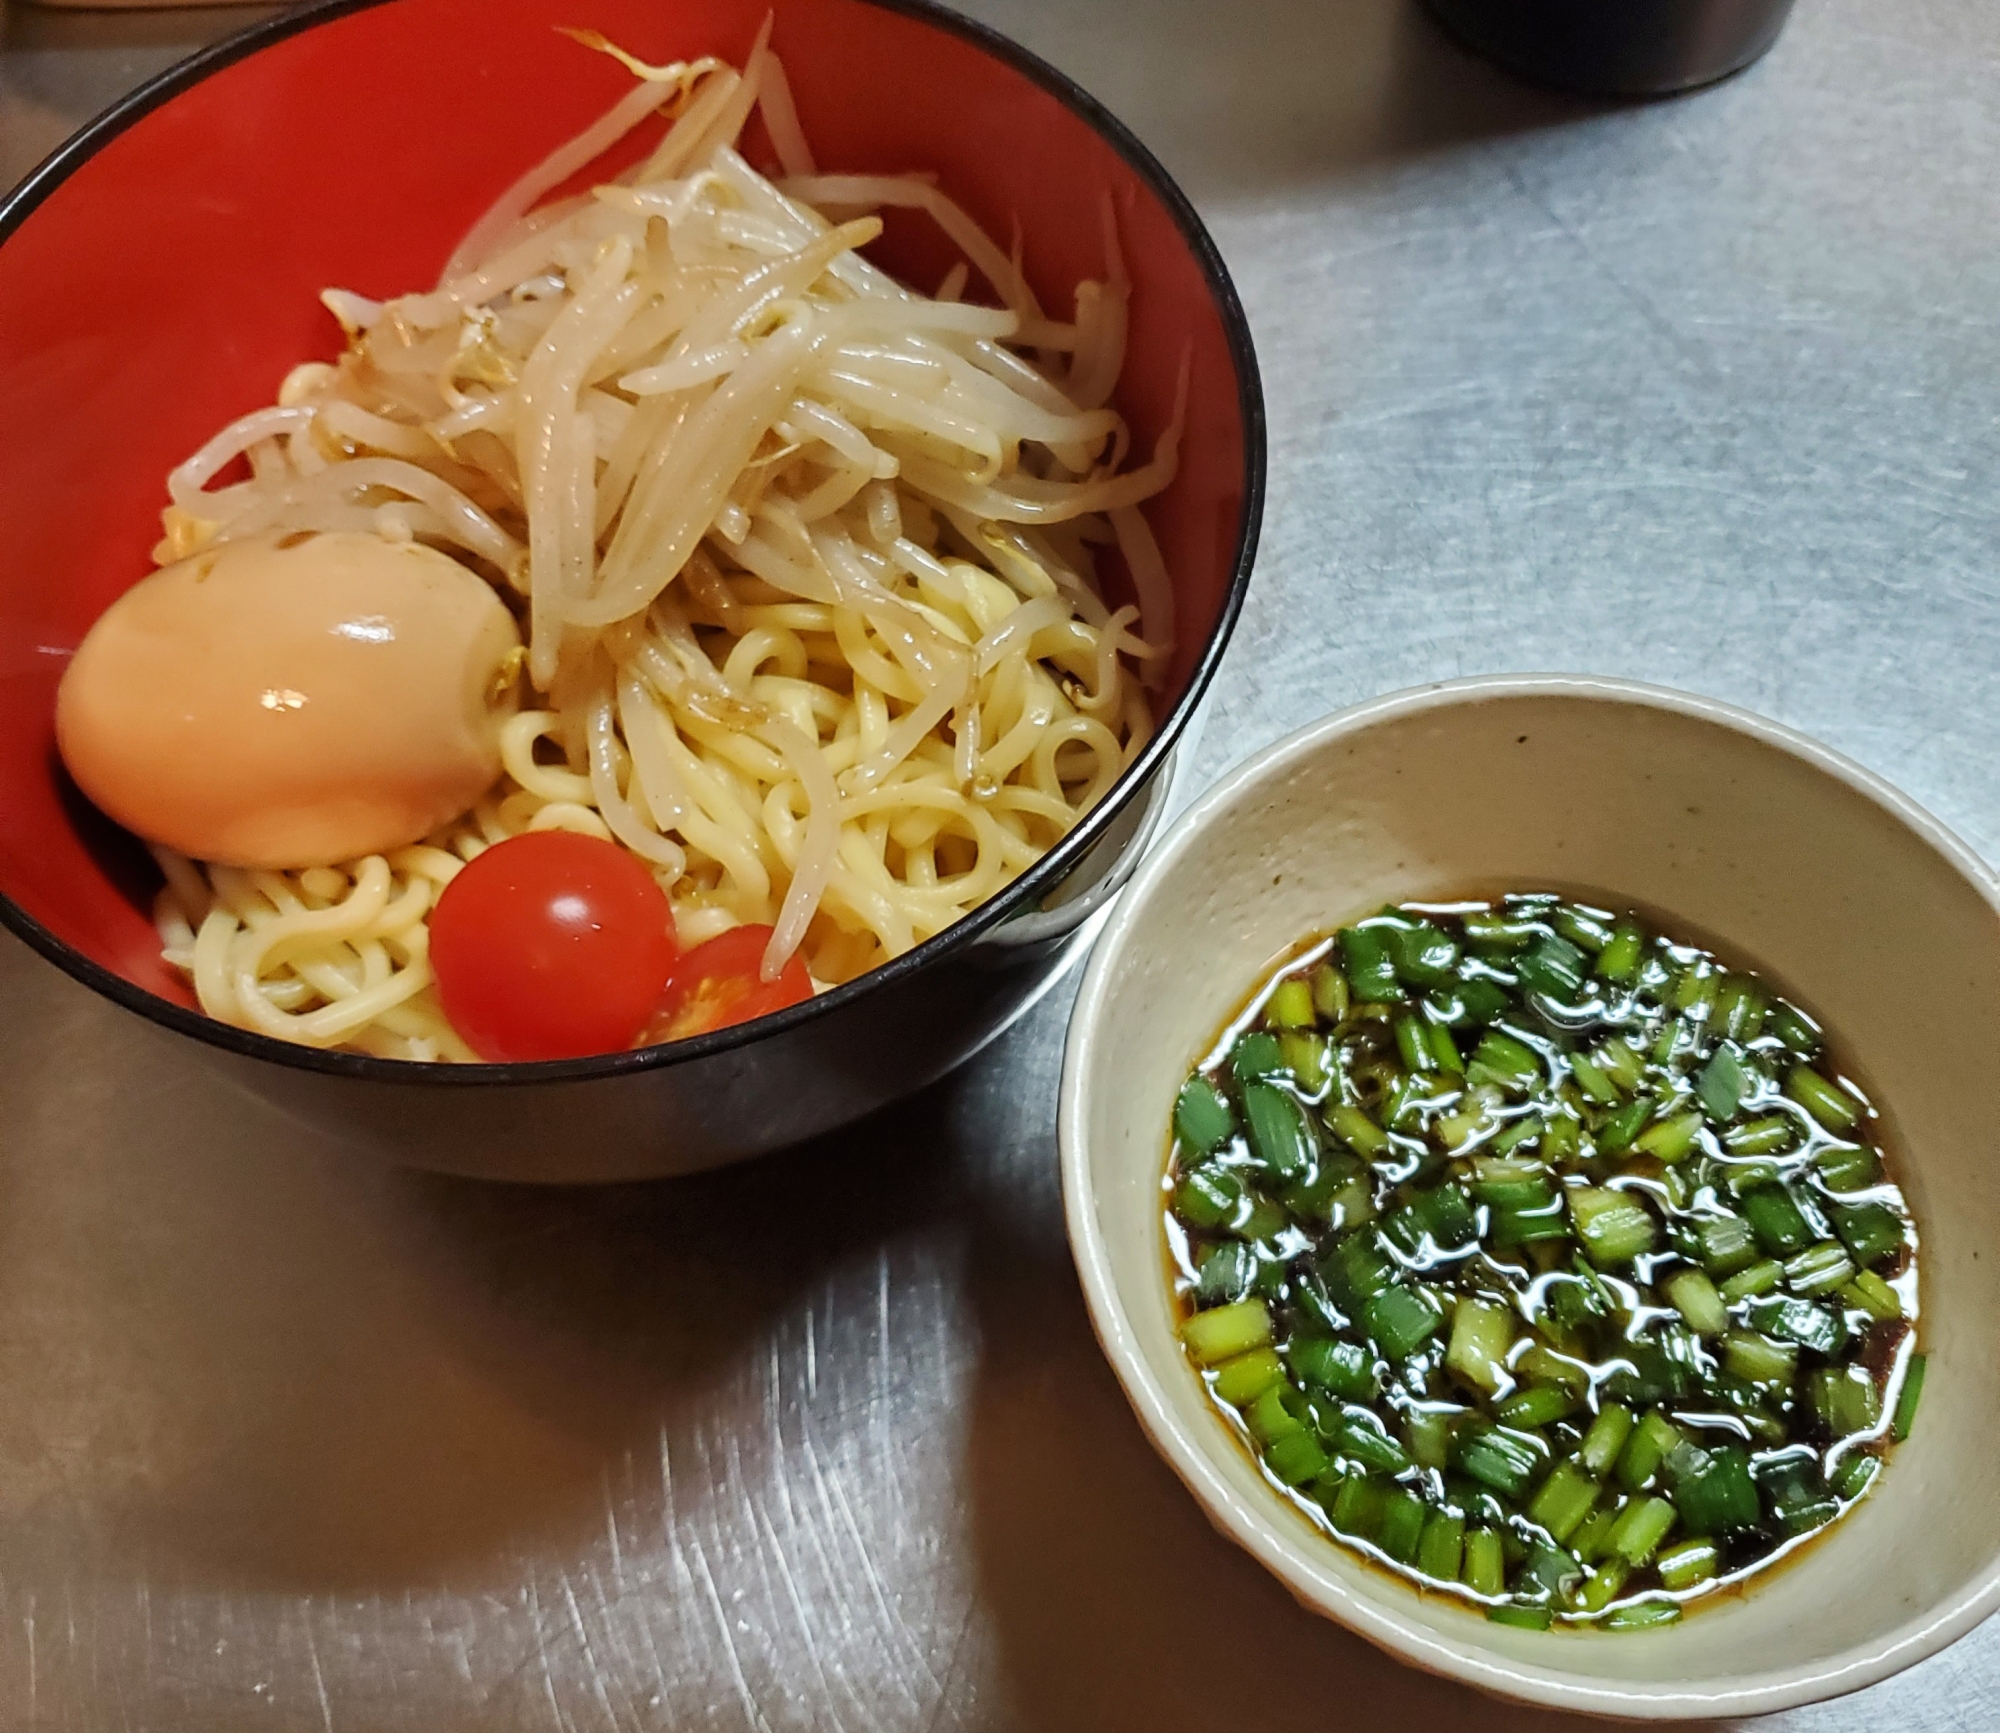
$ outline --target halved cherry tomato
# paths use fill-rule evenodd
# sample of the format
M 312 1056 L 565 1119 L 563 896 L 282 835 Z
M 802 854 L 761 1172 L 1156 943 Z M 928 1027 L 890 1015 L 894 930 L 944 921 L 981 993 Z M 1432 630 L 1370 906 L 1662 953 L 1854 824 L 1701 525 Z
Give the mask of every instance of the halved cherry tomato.
M 687 951 L 673 967 L 648 1034 L 649 1041 L 662 1042 L 682 1039 L 759 1018 L 812 997 L 811 977 L 796 952 L 772 983 L 761 980 L 761 962 L 774 930 L 766 924 L 736 927 Z
M 668 899 L 638 858 L 609 842 L 568 831 L 529 832 L 492 846 L 465 866 L 443 891 L 430 919 L 430 958 L 443 1008 L 453 1027 L 483 1060 L 509 1062 L 574 1057 L 630 1049 L 654 1013 L 678 951 Z

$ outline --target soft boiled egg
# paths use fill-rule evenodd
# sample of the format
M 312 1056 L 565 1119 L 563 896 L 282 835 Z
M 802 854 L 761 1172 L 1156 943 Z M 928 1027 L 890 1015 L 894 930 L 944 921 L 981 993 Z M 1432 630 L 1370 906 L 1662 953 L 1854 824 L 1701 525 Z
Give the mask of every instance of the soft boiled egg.
M 452 558 L 426 546 L 356 532 L 225 543 L 152 573 L 114 602 L 85 636 L 62 680 L 57 703 L 58 748 L 75 782 L 105 813 L 142 837 L 201 860 L 274 870 L 332 864 L 415 842 L 472 806 L 500 775 L 500 729 L 514 709 L 519 638 L 514 620 L 487 582 Z

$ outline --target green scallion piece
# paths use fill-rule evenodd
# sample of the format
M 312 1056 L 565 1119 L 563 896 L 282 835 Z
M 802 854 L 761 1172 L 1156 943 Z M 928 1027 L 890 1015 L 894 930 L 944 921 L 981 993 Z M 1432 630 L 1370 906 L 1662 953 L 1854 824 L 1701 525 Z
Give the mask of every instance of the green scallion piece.
M 1682 1433 L 1662 1414 L 1656 1410 L 1642 1417 L 1633 1430 L 1618 1460 L 1617 1477 L 1627 1490 L 1635 1493 L 1645 1490 L 1653 1483 L 1669 1453 L 1683 1442 Z
M 1329 962 L 1322 962 L 1314 970 L 1310 978 L 1310 991 L 1314 1008 L 1319 1017 L 1330 1023 L 1341 1023 L 1349 1012 L 1350 998 L 1347 980 L 1339 969 Z
M 1505 1592 L 1505 1555 L 1500 1535 L 1491 1528 L 1473 1528 L 1465 1534 L 1461 1576 L 1465 1586 L 1480 1595 L 1497 1596 Z
M 1379 1418 L 1371 1410 L 1352 1405 L 1343 1410 L 1343 1422 L 1338 1432 L 1336 1442 L 1341 1451 L 1372 1470 L 1392 1475 L 1401 1474 L 1412 1466 L 1411 1459 L 1401 1445 L 1385 1431 Z
M 1703 1115 L 1697 1112 L 1690 1111 L 1663 1119 L 1650 1126 L 1635 1139 L 1633 1146 L 1636 1150 L 1669 1164 L 1681 1161 L 1693 1151 L 1703 1126 Z
M 1342 928 L 1337 936 L 1352 997 L 1363 1002 L 1384 1003 L 1402 1001 L 1407 995 L 1396 974 L 1389 950 L 1387 932 L 1379 927 Z
M 1188 1170 L 1175 1190 L 1173 1205 L 1175 1214 L 1183 1223 L 1198 1230 L 1211 1231 L 1227 1226 L 1235 1221 L 1244 1198 L 1243 1186 L 1228 1169 L 1216 1166 L 1204 1166 Z
M 1595 1103 L 1608 1106 L 1620 1099 L 1620 1091 L 1603 1069 L 1581 1054 L 1570 1054 L 1567 1061 L 1570 1072 L 1586 1096 Z
M 1787 1281 L 1795 1294 L 1807 1298 L 1814 1298 L 1831 1292 L 1845 1285 L 1856 1273 L 1855 1265 L 1846 1248 L 1836 1242 L 1826 1241 L 1812 1246 L 1786 1261 L 1785 1268 Z
M 1821 1046 L 1821 1032 L 1814 1022 L 1795 1007 L 1783 1001 L 1777 1001 L 1771 1007 L 1767 1027 L 1788 1051 L 1803 1058 L 1810 1058 Z
M 1774 1341 L 1754 1331 L 1732 1330 L 1724 1339 L 1722 1346 L 1722 1363 L 1732 1375 L 1754 1385 L 1774 1387 L 1789 1386 L 1797 1371 L 1797 1348 L 1793 1344 Z
M 1274 988 L 1264 1006 L 1264 1020 L 1272 1026 L 1283 1029 L 1313 1028 L 1317 1016 L 1309 983 L 1304 978 L 1292 977 L 1283 980 Z
M 1702 1219 L 1692 1229 L 1695 1246 L 1704 1268 L 1714 1277 L 1727 1277 L 1757 1261 L 1759 1251 L 1749 1223 L 1740 1216 L 1725 1215 Z
M 1789 1149 L 1797 1139 L 1797 1125 L 1790 1116 L 1783 1113 L 1767 1115 L 1748 1121 L 1725 1132 L 1722 1139 L 1725 1148 L 1734 1156 L 1755 1156 L 1776 1153 Z
M 1330 1108 L 1326 1116 L 1328 1125 L 1335 1135 L 1365 1159 L 1373 1158 L 1389 1147 L 1389 1139 L 1386 1133 L 1358 1107 L 1342 1104 Z
M 1456 1303 L 1446 1354 L 1446 1367 L 1475 1388 L 1491 1396 L 1508 1377 L 1504 1361 L 1515 1337 L 1515 1317 L 1511 1311 L 1487 1301 L 1465 1296 Z
M 1424 1024 L 1424 1035 L 1436 1069 L 1450 1074 L 1463 1074 L 1466 1065 L 1445 1022 L 1431 1020 Z
M 1726 1045 L 1718 1047 L 1699 1075 L 1695 1091 L 1709 1120 L 1719 1124 L 1726 1124 L 1737 1116 L 1748 1090 L 1748 1079 L 1733 1048 Z
M 1294 1334 L 1286 1349 L 1294 1375 L 1345 1400 L 1368 1402 L 1378 1391 L 1373 1360 L 1358 1343 L 1327 1337 Z
M 1245 1083 L 1242 1094 L 1250 1146 L 1261 1163 L 1272 1173 L 1287 1180 L 1305 1173 L 1313 1164 L 1314 1148 L 1301 1107 L 1291 1096 L 1274 1085 L 1262 1081 Z
M 1546 1446 L 1541 1440 L 1503 1428 L 1469 1424 L 1458 1429 L 1454 1438 L 1453 1455 L 1459 1472 L 1500 1494 L 1503 1498 L 1519 1499 L 1545 1459 Z
M 1892 1437 L 1899 1444 L 1910 1435 L 1923 1390 L 1927 1365 L 1927 1355 L 1917 1354 L 1912 1356 L 1907 1366 L 1892 1421 Z
M 1511 1093 L 1524 1093 L 1543 1076 L 1541 1059 L 1532 1048 L 1501 1030 L 1489 1028 L 1479 1042 L 1466 1073 L 1469 1083 L 1492 1082 Z
M 1320 1035 L 1297 1031 L 1288 1031 L 1279 1037 L 1281 1052 L 1286 1068 L 1304 1091 L 1315 1096 L 1325 1089 L 1332 1080 L 1328 1039 Z
M 1786 1078 L 1783 1092 L 1807 1110 L 1825 1129 L 1837 1134 L 1849 1130 L 1858 1122 L 1862 1108 L 1854 1098 L 1809 1067 L 1801 1065 L 1793 1068 Z
M 1601 1478 L 1613 1469 L 1635 1424 L 1634 1417 L 1630 1410 L 1616 1403 L 1607 1403 L 1601 1408 L 1584 1437 L 1578 1453 L 1580 1462 L 1592 1474 Z
M 1721 1548 L 1712 1540 L 1703 1538 L 1683 1541 L 1661 1553 L 1654 1568 L 1663 1586 L 1678 1593 L 1715 1576 L 1721 1562 Z
M 1587 1187 L 1569 1191 L 1568 1200 L 1577 1231 L 1593 1261 L 1601 1268 L 1625 1263 L 1653 1248 L 1657 1234 L 1655 1220 L 1639 1198 L 1630 1192 Z
M 1861 1145 L 1837 1144 L 1820 1150 L 1813 1160 L 1819 1182 L 1831 1192 L 1849 1193 L 1874 1187 L 1881 1179 L 1880 1162 L 1873 1150 Z
M 1729 1326 L 1728 1309 L 1710 1279 L 1702 1270 L 1689 1268 L 1675 1272 L 1664 1284 L 1664 1291 L 1667 1298 L 1699 1337 L 1721 1336 Z
M 1886 1322 L 1895 1321 L 1902 1316 L 1901 1301 L 1889 1284 L 1873 1272 L 1864 1271 L 1842 1291 L 1843 1297 L 1859 1307 L 1875 1320 Z
M 1325 1472 L 1331 1459 L 1311 1431 L 1300 1430 L 1275 1440 L 1264 1452 L 1264 1464 L 1276 1478 L 1288 1487 L 1300 1487 Z
M 1645 943 L 1645 934 L 1637 924 L 1628 919 L 1621 919 L 1615 925 L 1608 940 L 1599 952 L 1594 971 L 1601 978 L 1621 985 L 1631 982 L 1636 975 Z
M 1400 1488 L 1390 1494 L 1378 1529 L 1377 1544 L 1395 1562 L 1406 1565 L 1414 1562 L 1426 1522 L 1427 1509 L 1423 1499 L 1406 1489 Z
M 1720 1291 L 1726 1302 L 1733 1304 L 1745 1299 L 1772 1293 L 1782 1285 L 1784 1278 L 1784 1267 L 1774 1260 L 1765 1260 L 1754 1264 L 1730 1277 L 1721 1286 Z
M 1347 1312 L 1358 1315 L 1366 1303 L 1389 1286 L 1395 1277 L 1396 1265 L 1373 1228 L 1363 1228 L 1343 1237 L 1329 1254 L 1320 1260 L 1318 1272 L 1333 1299 Z
M 1282 1379 L 1264 1390 L 1244 1411 L 1245 1424 L 1257 1443 L 1267 1446 L 1305 1428 L 1307 1411 L 1303 1394 L 1287 1381 Z
M 1859 1365 L 1824 1367 L 1813 1372 L 1808 1379 L 1808 1398 L 1823 1428 L 1836 1439 L 1859 1433 L 1872 1432 L 1881 1422 L 1881 1395 L 1872 1377 Z
M 1407 1358 L 1439 1329 L 1443 1320 L 1441 1312 L 1425 1290 L 1400 1285 L 1388 1287 L 1370 1298 L 1363 1306 L 1362 1317 L 1367 1333 L 1386 1358 L 1396 1362 Z
M 1498 1603 L 1486 1607 L 1486 1616 L 1489 1622 L 1527 1630 L 1547 1631 L 1552 1624 L 1553 1614 L 1550 1606 L 1522 1605 L 1510 1603 Z
M 1215 1369 L 1212 1388 L 1218 1399 L 1234 1407 L 1244 1407 L 1253 1403 L 1267 1391 L 1286 1381 L 1285 1367 L 1274 1349 L 1264 1346 L 1219 1362 Z
M 1559 1543 L 1567 1540 L 1590 1514 L 1600 1492 L 1597 1482 L 1573 1460 L 1557 1464 L 1544 1481 L 1526 1508 L 1528 1520 L 1541 1526 Z
M 1683 1442 L 1669 1454 L 1665 1467 L 1674 1487 L 1674 1501 L 1690 1534 L 1716 1536 L 1756 1529 L 1763 1513 L 1746 1449 L 1727 1443 L 1707 1450 Z
M 1398 1017 L 1393 1025 L 1396 1043 L 1406 1069 L 1412 1073 L 1426 1073 L 1435 1068 L 1435 1057 L 1426 1038 L 1424 1024 L 1415 1014 L 1407 1013 Z
M 1580 1400 L 1570 1392 L 1555 1385 L 1535 1385 L 1512 1393 L 1494 1405 L 1493 1414 L 1503 1425 L 1528 1430 L 1535 1430 L 1551 1425 L 1576 1413 L 1581 1406 Z
M 1644 1567 L 1679 1518 L 1675 1506 L 1666 1499 L 1655 1496 L 1639 1496 L 1626 1503 L 1609 1537 L 1609 1549 L 1633 1568 Z
M 1360 1539 L 1373 1541 L 1388 1495 L 1386 1486 L 1364 1473 L 1349 1474 L 1342 1482 L 1328 1511 L 1330 1521 L 1338 1532 Z
M 1387 948 L 1396 976 L 1407 984 L 1424 987 L 1441 985 L 1453 978 L 1460 960 L 1460 947 L 1457 941 L 1430 921 L 1420 921 L 1406 928 L 1389 930 Z
M 1628 1103 L 1606 1118 L 1594 1133 L 1594 1141 L 1600 1154 L 1615 1154 L 1626 1148 L 1652 1115 L 1654 1105 L 1650 1099 L 1642 1097 Z
M 1227 1102 L 1206 1078 L 1196 1075 L 1189 1078 L 1177 1099 L 1174 1117 L 1176 1134 L 1184 1146 L 1202 1155 L 1210 1154 L 1230 1137 L 1235 1129 L 1235 1117 Z
M 1427 1516 L 1417 1550 L 1416 1567 L 1423 1575 L 1439 1582 L 1450 1583 L 1458 1580 L 1463 1566 L 1465 1522 L 1462 1516 L 1442 1510 L 1434 1510 Z
M 1876 1479 L 1882 1467 L 1881 1457 L 1863 1452 L 1850 1452 L 1842 1461 L 1834 1477 L 1834 1490 L 1841 1499 L 1850 1502 L 1864 1496 Z
M 1905 1242 L 1904 1224 L 1894 1211 L 1879 1203 L 1864 1203 L 1856 1206 L 1834 1206 L 1830 1212 L 1836 1232 L 1849 1249 L 1856 1263 L 1864 1267 L 1877 1263 L 1901 1251 Z
M 1183 1344 L 1199 1366 L 1207 1367 L 1272 1342 L 1272 1320 L 1264 1302 L 1252 1299 L 1194 1314 L 1180 1325 Z
M 1602 1559 L 1565 1599 L 1573 1611 L 1594 1615 L 1602 1612 L 1622 1591 L 1630 1575 L 1630 1567 L 1621 1559 L 1614 1556 Z
M 1805 1249 L 1814 1239 L 1813 1233 L 1796 1200 L 1782 1184 L 1770 1184 L 1746 1192 L 1740 1206 L 1759 1242 L 1769 1255 L 1787 1258 Z
M 1754 1302 L 1748 1309 L 1748 1319 L 1754 1329 L 1778 1340 L 1792 1342 L 1824 1356 L 1836 1354 L 1848 1344 L 1850 1334 L 1842 1312 L 1792 1296 L 1775 1296 Z
M 1614 931 L 1611 916 L 1594 913 L 1572 905 L 1565 905 L 1557 909 L 1552 922 L 1558 933 L 1586 951 L 1594 953 L 1600 952 L 1609 943 Z
M 1552 933 L 1542 937 L 1516 964 L 1516 975 L 1525 990 L 1543 995 L 1562 1004 L 1574 1003 L 1586 978 L 1588 958 L 1580 948 L 1561 936 Z
M 1249 1291 L 1256 1276 L 1258 1260 L 1254 1252 L 1240 1241 L 1228 1241 L 1211 1245 L 1200 1255 L 1194 1293 L 1198 1305 L 1211 1306 L 1242 1299 Z

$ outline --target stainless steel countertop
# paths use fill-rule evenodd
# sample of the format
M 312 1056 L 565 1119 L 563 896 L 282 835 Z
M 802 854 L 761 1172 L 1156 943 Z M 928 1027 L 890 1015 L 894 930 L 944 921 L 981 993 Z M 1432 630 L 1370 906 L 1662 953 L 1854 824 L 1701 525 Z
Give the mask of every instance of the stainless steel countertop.
M 851 1135 L 706 1181 L 595 1192 L 496 1191 L 361 1164 L 187 1070 L 138 1026 L 8 940 L 0 950 L 0 1727 L 149 1729 L 1033 1729 L 1037 1732 L 1402 1725 L 1493 1733 L 1561 1724 L 1408 1672 L 1304 1611 L 1217 1536 L 1145 1445 L 1092 1341 L 1061 1234 L 1052 1107 L 1067 989 L 965 1074 Z M 983 1 L 971 8 L 1080 77 L 1153 144 L 1211 221 L 1252 313 L 1268 382 L 1274 480 L 1262 562 L 1203 737 L 1199 780 L 1301 721 L 1369 693 L 1457 673 L 1542 667 L 1635 674 L 1732 698 L 1815 733 L 1901 784 L 1990 857 L 2000 850 L 2000 718 L 1988 697 L 2000 631 L 2000 9 L 1976 0 L 1806 0 L 1769 60 L 1721 88 L 1660 105 L 1609 109 L 1521 88 L 1447 46 L 1404 0 Z M 10 181 L 98 107 L 245 11 L 57 15 L 14 7 L 0 59 L 0 181 Z M 1888 1686 L 1767 1723 L 1785 1733 L 1986 1733 L 2000 1723 L 2000 1623 Z

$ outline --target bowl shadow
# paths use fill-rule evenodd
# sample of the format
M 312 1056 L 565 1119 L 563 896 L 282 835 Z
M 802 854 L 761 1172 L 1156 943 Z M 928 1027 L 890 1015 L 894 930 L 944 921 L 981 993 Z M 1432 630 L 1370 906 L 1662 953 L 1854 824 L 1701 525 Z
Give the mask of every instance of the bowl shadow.
M 969 1458 L 963 1470 L 982 1610 L 991 1631 L 998 1682 L 1012 1712 L 1008 1722 L 1050 1733 L 1203 1733 L 1216 1727 L 1421 1726 L 1435 1733 L 1545 1733 L 1603 1727 L 1593 1719 L 1505 1703 L 1407 1666 L 1294 1601 L 1279 1582 L 1209 1524 L 1197 1502 L 1150 1447 L 1094 1339 L 1065 1244 L 1052 1115 L 1045 1143 L 972 1181 L 973 1208 L 990 1227 L 975 1240 L 966 1282 L 983 1349 L 974 1384 Z M 1006 1211 L 978 1203 L 982 1188 L 1005 1196 Z M 1719 1723 L 1683 1723 L 1681 1733 L 1719 1733 Z

